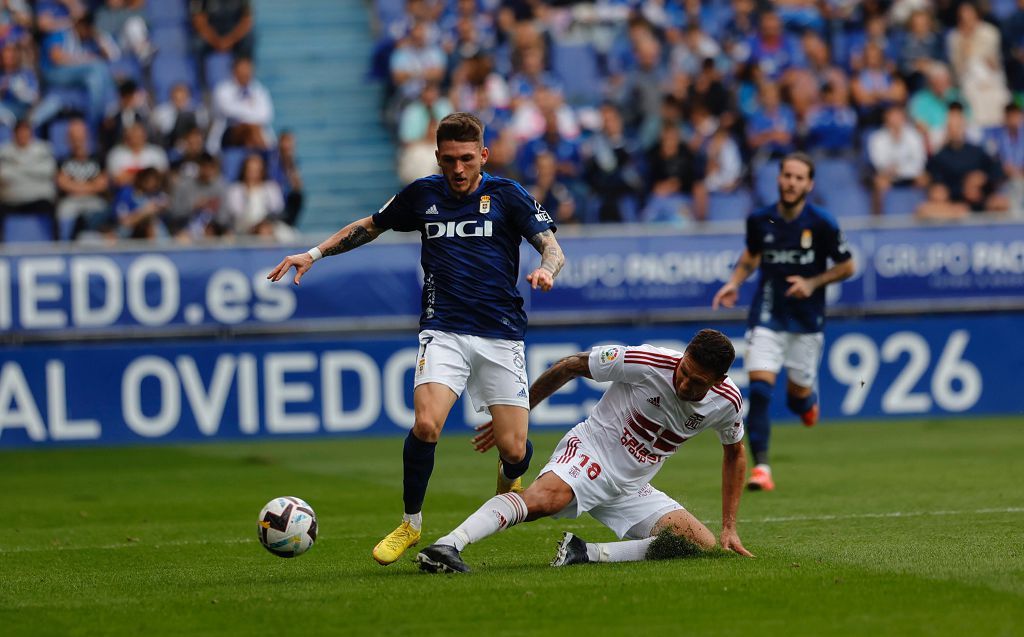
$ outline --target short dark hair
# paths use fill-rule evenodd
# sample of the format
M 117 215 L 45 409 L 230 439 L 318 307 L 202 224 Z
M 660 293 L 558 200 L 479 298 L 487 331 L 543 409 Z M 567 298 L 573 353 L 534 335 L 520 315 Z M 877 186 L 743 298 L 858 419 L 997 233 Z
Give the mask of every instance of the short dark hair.
M 806 165 L 809 170 L 809 177 L 812 181 L 815 176 L 815 163 L 813 158 L 809 154 L 799 151 L 786 154 L 781 159 L 779 165 L 780 170 L 786 161 L 797 161 Z
M 701 367 L 719 377 L 725 376 L 735 360 L 735 350 L 729 338 L 719 331 L 711 329 L 702 329 L 691 339 L 686 349 L 686 353 Z
M 438 125 L 436 136 L 438 145 L 445 141 L 468 142 L 476 142 L 482 145 L 484 137 L 484 126 L 480 119 L 471 113 L 463 112 L 455 112 L 444 117 Z

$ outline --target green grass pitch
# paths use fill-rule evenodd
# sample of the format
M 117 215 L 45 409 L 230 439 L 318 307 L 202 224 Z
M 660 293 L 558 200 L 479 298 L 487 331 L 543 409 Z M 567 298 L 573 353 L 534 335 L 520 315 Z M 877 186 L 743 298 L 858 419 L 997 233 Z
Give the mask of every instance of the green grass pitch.
M 377 635 L 830 635 L 1024 635 L 1024 418 L 966 419 L 776 427 L 773 444 L 777 492 L 744 494 L 739 532 L 756 559 L 725 556 L 553 569 L 547 565 L 563 529 L 593 540 L 611 540 L 613 535 L 592 520 L 530 522 L 467 549 L 464 555 L 475 571 L 467 576 L 431 576 L 419 573 L 408 558 L 384 569 L 370 559 L 370 548 L 396 524 L 400 513 L 401 439 L 311 440 L 141 448 L 24 451 L 0 453 L 3 493 L 0 540 L 0 630 L 4 635 L 190 635 L 296 634 Z M 495 457 L 474 454 L 465 435 L 443 438 L 425 510 L 427 542 L 449 530 L 494 492 Z M 675 496 L 716 532 L 720 521 L 720 447 L 712 435 L 693 440 L 659 473 L 655 485 Z M 279 560 L 256 543 L 256 516 L 264 502 L 279 494 L 305 497 L 318 512 L 321 535 L 314 549 L 297 559 Z M 535 431 L 535 473 L 561 434 Z

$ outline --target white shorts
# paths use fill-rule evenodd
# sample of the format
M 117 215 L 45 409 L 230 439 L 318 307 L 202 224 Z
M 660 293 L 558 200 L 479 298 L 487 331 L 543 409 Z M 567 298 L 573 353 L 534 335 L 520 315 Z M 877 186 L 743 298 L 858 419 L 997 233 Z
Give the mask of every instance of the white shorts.
M 587 443 L 578 426 L 568 432 L 558 444 L 551 458 L 541 471 L 539 476 L 551 471 L 569 485 L 575 495 L 571 503 L 551 517 L 575 519 L 586 512 L 613 531 L 618 538 L 642 539 L 650 537 L 656 523 L 667 513 L 685 509 L 680 504 L 648 483 L 635 493 L 623 495 L 615 484 L 610 472 L 594 470 L 593 465 L 601 466 L 601 459 Z
M 802 333 L 778 332 L 765 327 L 757 326 L 747 332 L 747 348 L 745 356 L 745 366 L 748 373 L 754 371 L 767 371 L 777 374 L 785 364 L 789 381 L 802 387 L 814 387 L 822 354 L 824 338 L 823 333 Z
M 427 383 L 439 383 L 447 386 L 459 397 L 466 388 L 477 412 L 483 412 L 491 405 L 506 405 L 521 406 L 529 410 L 529 386 L 525 368 L 524 345 L 522 341 L 498 339 L 452 333 L 435 330 L 425 330 L 419 333 L 419 349 L 414 381 L 414 387 Z

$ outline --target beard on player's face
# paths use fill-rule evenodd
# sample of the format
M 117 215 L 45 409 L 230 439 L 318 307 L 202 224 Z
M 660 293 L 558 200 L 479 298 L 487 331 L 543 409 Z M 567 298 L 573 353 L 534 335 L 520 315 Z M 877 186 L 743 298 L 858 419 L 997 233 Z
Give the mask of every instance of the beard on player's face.
M 785 187 L 779 186 L 779 199 L 786 207 L 794 207 L 803 203 L 809 193 L 809 190 L 798 188 L 800 187 Z

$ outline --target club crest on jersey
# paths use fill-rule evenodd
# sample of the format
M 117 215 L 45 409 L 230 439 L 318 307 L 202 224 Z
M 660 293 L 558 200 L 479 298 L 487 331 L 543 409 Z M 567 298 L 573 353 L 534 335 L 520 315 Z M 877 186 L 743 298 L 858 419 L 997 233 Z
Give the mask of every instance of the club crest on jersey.
M 488 214 L 490 211 L 491 203 L 489 195 L 484 195 L 480 197 L 479 210 L 479 214 Z
M 614 361 L 618 357 L 620 349 L 617 347 L 611 347 L 604 350 L 600 353 L 600 359 L 601 363 L 605 364 Z
M 810 229 L 804 229 L 801 234 L 800 245 L 802 249 L 808 249 L 812 247 L 812 233 Z
M 693 430 L 700 426 L 706 416 L 699 414 L 692 414 L 687 420 L 684 424 L 684 428 L 688 430 Z

